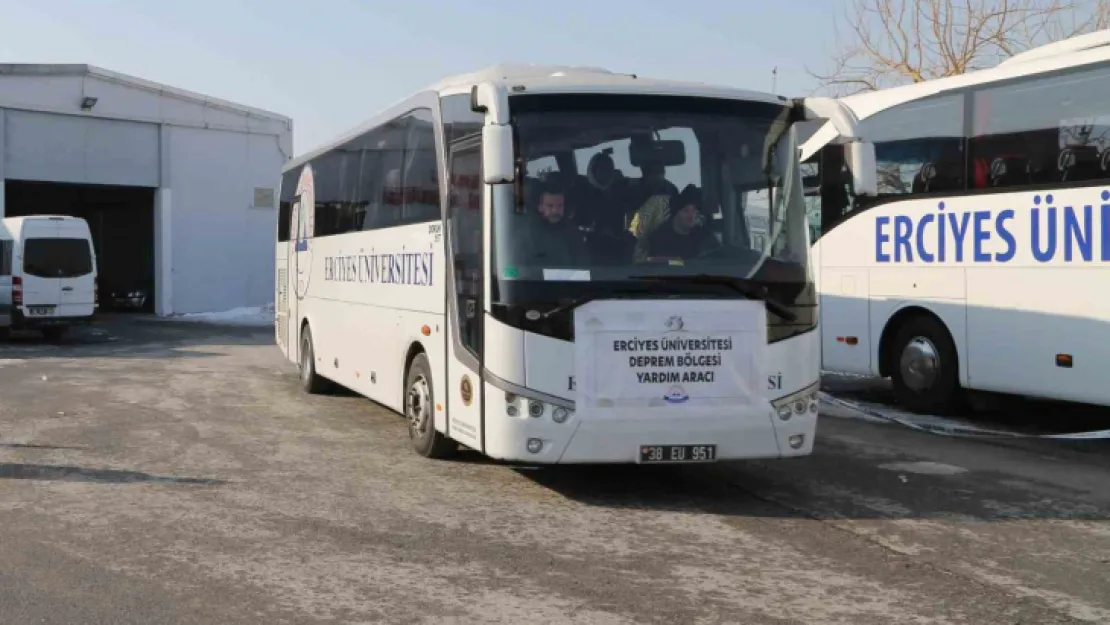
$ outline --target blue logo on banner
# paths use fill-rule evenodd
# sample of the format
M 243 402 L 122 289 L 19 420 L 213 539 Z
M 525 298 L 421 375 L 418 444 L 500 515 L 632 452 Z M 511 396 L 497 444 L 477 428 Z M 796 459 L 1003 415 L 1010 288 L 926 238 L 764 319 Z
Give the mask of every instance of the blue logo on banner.
M 682 387 L 677 385 L 671 387 L 663 397 L 663 399 L 669 403 L 674 404 L 684 403 L 689 399 L 689 395 L 684 391 Z

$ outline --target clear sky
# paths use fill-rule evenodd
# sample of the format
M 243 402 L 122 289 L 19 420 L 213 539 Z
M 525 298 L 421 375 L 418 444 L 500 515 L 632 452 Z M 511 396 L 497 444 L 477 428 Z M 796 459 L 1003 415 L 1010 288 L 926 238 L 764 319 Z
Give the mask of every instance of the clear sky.
M 0 62 L 84 63 L 284 114 L 294 119 L 294 151 L 300 155 L 373 115 L 376 111 L 445 76 L 503 62 L 591 65 L 656 77 L 696 80 L 763 90 L 772 88 L 772 68 L 778 66 L 777 93 L 805 96 L 817 86 L 805 71 L 805 65 L 819 69 L 833 42 L 832 21 L 843 11 L 844 0 L 562 0 L 552 3 L 529 0 L 427 0 L 423 1 L 345 0 L 0 0 Z

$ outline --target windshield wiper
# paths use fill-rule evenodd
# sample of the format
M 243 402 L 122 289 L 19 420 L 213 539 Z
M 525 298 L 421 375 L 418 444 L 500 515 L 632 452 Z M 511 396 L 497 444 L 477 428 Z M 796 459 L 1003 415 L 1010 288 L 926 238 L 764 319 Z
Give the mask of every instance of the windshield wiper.
M 546 319 L 554 315 L 571 310 L 597 299 L 606 298 L 615 294 L 651 294 L 651 291 L 647 289 L 631 289 L 625 288 L 621 289 L 608 290 L 574 298 L 541 314 L 541 318 Z
M 755 284 L 744 279 L 726 275 L 704 274 L 685 275 L 675 274 L 634 276 L 631 278 L 649 281 L 661 281 L 684 282 L 698 284 L 719 284 L 727 286 L 751 299 L 762 300 L 768 310 L 789 322 L 795 321 L 798 317 L 789 307 L 770 296 L 766 291 Z

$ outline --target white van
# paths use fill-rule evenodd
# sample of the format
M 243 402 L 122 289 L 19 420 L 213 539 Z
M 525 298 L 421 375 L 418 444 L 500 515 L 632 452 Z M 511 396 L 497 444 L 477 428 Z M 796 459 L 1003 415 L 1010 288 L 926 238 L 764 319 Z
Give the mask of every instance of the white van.
M 90 322 L 97 311 L 97 275 L 95 254 L 88 225 L 84 219 L 68 216 L 42 215 L 3 219 L 0 228 L 0 329 L 6 321 L 9 329 L 39 329 L 49 339 L 61 338 L 71 326 Z

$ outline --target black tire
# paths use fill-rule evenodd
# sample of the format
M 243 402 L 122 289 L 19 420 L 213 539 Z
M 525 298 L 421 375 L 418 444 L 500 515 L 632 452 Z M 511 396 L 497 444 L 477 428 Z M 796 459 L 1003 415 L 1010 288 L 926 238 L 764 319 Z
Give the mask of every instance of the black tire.
M 898 329 L 888 355 L 893 388 L 898 403 L 910 411 L 918 413 L 943 415 L 959 411 L 964 407 L 966 396 L 959 383 L 958 356 L 954 343 L 946 327 L 933 316 L 919 315 L 905 320 Z
M 49 326 L 41 328 L 42 333 L 45 339 L 49 341 L 59 341 L 66 335 L 69 329 L 67 326 Z
M 406 373 L 403 406 L 412 448 L 420 455 L 427 458 L 442 459 L 448 458 L 458 453 L 458 444 L 435 429 L 435 403 L 433 379 L 426 354 L 420 353 L 415 356 Z
M 301 386 L 303 391 L 309 394 L 322 394 L 330 387 L 328 381 L 317 373 L 315 367 L 315 357 L 310 328 L 306 325 L 301 334 L 298 369 L 299 368 Z

